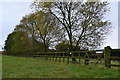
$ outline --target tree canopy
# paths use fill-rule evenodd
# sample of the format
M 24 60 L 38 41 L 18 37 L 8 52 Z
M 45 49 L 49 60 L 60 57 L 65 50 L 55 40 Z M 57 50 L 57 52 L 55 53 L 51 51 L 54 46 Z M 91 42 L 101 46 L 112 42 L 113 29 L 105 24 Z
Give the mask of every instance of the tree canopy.
M 111 25 L 110 21 L 105 20 L 105 15 L 109 10 L 108 3 L 106 2 L 99 2 L 101 1 L 93 2 L 88 2 L 90 1 L 84 2 L 77 2 L 71 1 L 73 0 L 67 1 L 49 2 L 41 2 L 38 0 L 31 5 L 35 12 L 36 11 L 48 12 L 50 13 L 56 18 L 61 25 L 60 28 L 61 26 L 63 30 L 66 35 L 67 38 L 68 36 L 69 43 L 71 47 L 71 51 L 73 46 L 80 46 L 80 49 L 95 49 L 101 46 L 106 36 L 106 34 L 108 34 L 111 28 L 110 23 Z
M 58 26 L 60 26 L 59 23 L 57 23 L 56 19 L 53 17 L 52 16 L 50 13 L 40 11 L 38 12 L 36 12 L 25 16 L 25 18 L 24 16 L 20 22 L 20 24 L 16 26 L 15 31 L 22 31 L 26 32 L 29 36 L 30 37 L 31 37 L 36 40 L 40 42 L 44 43 L 44 49 L 45 49 L 44 51 L 46 52 L 46 48 L 52 45 L 52 47 L 55 42 L 59 42 L 64 36 L 63 31 L 60 30 L 62 29 Z
M 19 32 L 12 32 L 12 33 L 8 35 L 7 40 L 5 42 L 5 47 L 4 47 L 7 52 L 7 54 L 12 55 L 19 55 L 23 56 L 27 55 L 28 56 L 29 55 L 30 56 L 34 54 L 33 52 L 35 52 L 39 51 L 37 52 L 44 51 L 44 47 L 43 43 L 37 42 L 39 41 L 33 40 L 33 39 L 28 37 L 26 33 L 21 31 L 17 31 Z

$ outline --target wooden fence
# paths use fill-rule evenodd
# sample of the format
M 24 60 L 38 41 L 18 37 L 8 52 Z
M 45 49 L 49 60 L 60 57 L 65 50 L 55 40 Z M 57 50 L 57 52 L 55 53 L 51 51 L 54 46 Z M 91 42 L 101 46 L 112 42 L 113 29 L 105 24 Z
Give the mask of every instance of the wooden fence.
M 78 51 L 64 52 L 35 52 L 37 53 L 33 56 L 36 57 L 40 57 L 44 59 L 57 61 L 62 62 L 72 63 L 76 63 L 80 64 L 81 63 L 81 59 L 84 60 L 84 64 L 87 65 L 89 65 L 91 59 L 96 59 L 96 62 L 93 63 L 98 64 L 98 63 L 102 62 L 102 59 L 104 59 L 104 63 L 105 67 L 111 68 L 109 67 L 114 66 L 120 67 L 120 65 L 115 65 L 111 64 L 111 60 L 116 60 L 120 61 L 120 49 L 111 49 L 110 46 L 108 46 L 103 49 L 105 50 L 95 50 L 87 51 L 89 50 L 82 51 Z M 74 58 L 78 60 L 79 61 L 74 61 L 76 62 L 72 61 L 69 60 Z M 117 51 L 117 55 L 116 53 Z M 66 59 L 68 60 L 65 60 Z
M 0 51 L 1 56 L 2 55 L 6 55 L 7 54 L 6 51 Z
M 61 61 L 64 62 L 65 62 L 65 57 L 67 59 L 67 63 L 71 63 L 69 62 L 75 63 L 79 63 L 80 65 L 80 60 L 83 59 L 85 60 L 85 65 L 88 65 L 89 63 L 89 59 L 90 59 L 97 56 L 98 58 L 103 55 L 105 54 L 102 53 L 96 54 L 95 55 L 96 51 L 73 51 L 71 52 L 52 52 L 42 53 L 38 53 L 34 56 L 37 57 L 41 57 L 45 59 L 53 60 L 61 62 Z M 69 60 L 71 59 L 74 58 L 78 59 L 78 62 L 75 62 Z
M 111 49 L 110 46 L 109 46 L 105 47 L 105 49 L 104 54 L 105 52 L 104 56 L 105 62 L 105 66 L 110 68 L 111 66 L 115 66 L 120 67 L 120 64 L 117 65 L 111 64 L 111 60 L 118 60 L 116 61 L 120 62 L 120 49 Z

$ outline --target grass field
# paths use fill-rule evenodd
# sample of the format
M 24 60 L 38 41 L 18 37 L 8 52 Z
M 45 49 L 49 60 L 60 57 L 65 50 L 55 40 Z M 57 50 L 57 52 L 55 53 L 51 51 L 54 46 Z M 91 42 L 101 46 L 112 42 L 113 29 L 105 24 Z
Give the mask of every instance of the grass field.
M 95 65 L 86 66 L 78 64 L 69 64 L 61 62 L 62 63 L 46 60 L 45 60 L 38 58 L 31 58 L 19 57 L 7 56 L 3 55 L 2 58 L 2 77 L 5 78 L 120 78 L 120 76 L 118 74 L 118 69 L 117 67 L 107 68 L 103 67 L 105 66 L 99 65 L 95 66 Z

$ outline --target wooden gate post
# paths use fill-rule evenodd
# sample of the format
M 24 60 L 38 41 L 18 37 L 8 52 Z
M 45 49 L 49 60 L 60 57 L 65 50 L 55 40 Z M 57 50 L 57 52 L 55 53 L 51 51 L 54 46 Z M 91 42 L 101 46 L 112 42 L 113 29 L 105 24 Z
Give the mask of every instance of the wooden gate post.
M 106 46 L 108 47 L 105 47 L 104 57 L 105 61 L 105 67 L 111 68 L 110 63 L 111 65 L 110 54 L 110 48 L 111 50 L 110 46 Z

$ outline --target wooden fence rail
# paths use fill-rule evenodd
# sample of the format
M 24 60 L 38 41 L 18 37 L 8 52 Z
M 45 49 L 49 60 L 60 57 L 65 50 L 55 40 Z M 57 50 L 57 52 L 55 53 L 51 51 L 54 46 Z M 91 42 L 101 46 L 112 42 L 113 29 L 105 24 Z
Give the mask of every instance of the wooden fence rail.
M 89 50 L 82 51 L 78 51 L 64 52 L 35 52 L 37 53 L 33 56 L 36 57 L 40 57 L 44 59 L 57 61 L 62 62 L 68 61 L 66 62 L 68 63 L 73 62 L 71 63 L 76 63 L 80 64 L 81 59 L 84 59 L 84 63 L 85 65 L 89 65 L 91 59 L 97 59 L 95 63 L 96 64 L 98 64 L 99 61 L 101 61 L 101 59 L 104 59 L 104 63 L 105 67 L 111 68 L 109 67 L 114 66 L 120 67 L 120 65 L 115 65 L 111 64 L 111 60 L 116 60 L 120 61 L 120 49 L 111 49 L 110 46 L 108 46 L 103 49 L 105 50 L 93 50 L 89 51 Z M 79 60 L 76 62 L 70 61 L 70 59 L 73 59 L 71 58 L 75 58 Z M 65 60 L 66 59 L 68 60 Z
M 93 50 L 91 51 L 78 51 L 64 52 L 42 52 L 44 53 L 39 52 L 41 53 L 37 52 L 35 56 L 36 57 L 41 57 L 45 59 L 49 59 L 48 58 L 51 60 L 54 60 L 54 58 L 56 58 L 55 61 L 57 61 L 57 58 L 59 58 L 59 62 L 61 62 L 62 59 L 64 63 L 65 61 L 65 57 L 67 59 L 67 63 L 70 63 L 70 59 L 73 58 L 79 59 L 78 60 L 77 64 L 78 62 L 80 64 L 81 59 L 84 59 L 84 64 L 87 65 L 89 64 L 89 59 L 93 58 L 93 57 L 97 56 L 97 57 L 99 60 L 98 56 L 104 56 L 104 54 L 102 53 L 96 54 L 97 51 Z M 100 50 L 98 51 L 102 51 L 104 50 Z M 71 62 L 74 63 L 76 62 Z

